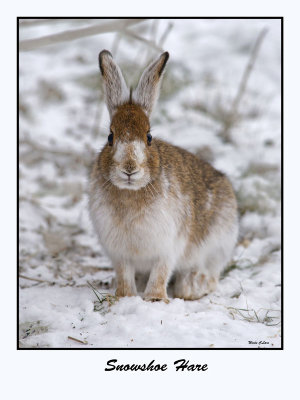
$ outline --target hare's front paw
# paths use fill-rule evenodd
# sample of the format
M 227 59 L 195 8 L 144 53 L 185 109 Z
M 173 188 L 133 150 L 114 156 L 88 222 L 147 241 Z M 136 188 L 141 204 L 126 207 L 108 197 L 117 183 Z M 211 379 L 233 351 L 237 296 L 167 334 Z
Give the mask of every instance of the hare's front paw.
M 144 294 L 144 300 L 149 301 L 164 301 L 165 303 L 169 303 L 166 289 L 167 285 L 168 277 L 170 273 L 168 267 L 165 265 L 158 264 L 152 268 Z
M 116 290 L 115 296 L 118 297 L 126 297 L 126 296 L 130 297 L 135 296 L 137 295 L 136 291 L 129 287 L 124 285 L 122 286 L 118 286 Z
M 155 302 L 158 301 L 162 301 L 166 303 L 167 304 L 171 301 L 166 297 L 150 296 L 144 296 L 144 300 L 147 301 Z
M 115 267 L 117 279 L 117 287 L 115 295 L 118 297 L 124 297 L 129 296 L 127 297 L 137 296 L 137 292 L 135 282 L 135 273 L 134 269 L 127 265 L 122 263 L 118 263 Z
M 167 305 L 169 302 L 169 298 L 168 300 L 167 294 L 165 289 L 161 289 L 163 290 L 158 290 L 146 291 L 144 295 L 144 300 L 147 301 L 155 302 L 156 301 L 164 301 Z

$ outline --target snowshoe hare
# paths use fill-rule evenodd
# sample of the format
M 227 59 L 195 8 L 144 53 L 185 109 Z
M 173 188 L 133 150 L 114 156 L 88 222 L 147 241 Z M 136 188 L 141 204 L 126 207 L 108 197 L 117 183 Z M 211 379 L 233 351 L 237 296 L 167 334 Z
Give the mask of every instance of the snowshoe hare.
M 189 152 L 159 139 L 152 138 L 149 119 L 159 93 L 160 84 L 169 55 L 166 51 L 145 69 L 134 92 L 128 89 L 120 69 L 109 51 L 103 50 L 99 56 L 99 63 L 105 89 L 106 101 L 110 116 L 110 131 L 107 142 L 94 163 L 90 181 L 90 197 L 89 204 L 91 220 L 104 250 L 111 260 L 117 276 L 116 296 L 136 296 L 135 271 L 149 271 L 149 277 L 143 299 L 152 301 L 161 300 L 168 302 L 167 287 L 171 275 L 175 274 L 174 297 L 190 300 L 197 299 L 215 289 L 221 272 L 230 259 L 237 239 L 238 227 L 236 199 L 231 184 L 223 174 Z

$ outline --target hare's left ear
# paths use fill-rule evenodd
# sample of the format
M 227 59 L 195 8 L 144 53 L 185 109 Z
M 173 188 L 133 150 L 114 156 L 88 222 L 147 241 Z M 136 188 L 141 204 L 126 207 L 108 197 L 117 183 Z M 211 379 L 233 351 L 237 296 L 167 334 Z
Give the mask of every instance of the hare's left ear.
M 139 81 L 138 85 L 136 89 L 133 93 L 133 100 L 142 107 L 148 116 L 149 117 L 153 109 L 159 94 L 160 84 L 164 69 L 169 57 L 169 53 L 165 52 L 156 60 L 149 65 L 144 71 Z
M 119 67 L 115 62 L 110 52 L 104 49 L 99 55 L 99 65 L 102 76 L 104 80 L 104 86 L 105 90 L 106 102 L 110 116 L 111 118 L 117 107 L 129 100 L 129 90 L 127 86 L 121 71 Z

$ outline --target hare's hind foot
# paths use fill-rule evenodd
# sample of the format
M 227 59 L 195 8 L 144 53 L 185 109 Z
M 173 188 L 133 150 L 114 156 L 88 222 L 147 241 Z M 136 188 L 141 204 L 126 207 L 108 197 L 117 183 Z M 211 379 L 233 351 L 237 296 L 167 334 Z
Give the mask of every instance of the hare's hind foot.
M 215 290 L 217 286 L 218 281 L 218 277 L 210 276 L 205 274 L 201 271 L 185 271 L 183 272 L 177 272 L 175 281 L 174 290 L 174 297 L 180 298 L 186 300 L 197 300 Z

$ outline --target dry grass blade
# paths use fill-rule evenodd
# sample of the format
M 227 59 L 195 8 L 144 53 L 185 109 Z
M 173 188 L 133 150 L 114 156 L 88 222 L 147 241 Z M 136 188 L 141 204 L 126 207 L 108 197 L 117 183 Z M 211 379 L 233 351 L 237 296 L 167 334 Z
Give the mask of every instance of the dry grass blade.
M 236 123 L 239 118 L 239 114 L 238 110 L 242 99 L 245 93 L 247 85 L 249 78 L 254 66 L 257 59 L 258 54 L 263 41 L 269 29 L 264 28 L 259 34 L 255 42 L 251 52 L 249 58 L 248 62 L 242 76 L 237 92 L 232 104 L 231 108 L 229 112 L 225 112 L 223 116 L 223 130 L 221 133 L 221 135 L 226 142 L 231 142 L 231 139 L 229 131 Z M 219 114 L 220 112 L 223 110 L 219 110 Z
M 19 19 L 19 26 L 23 28 L 24 27 L 29 27 L 42 25 L 51 23 L 55 23 L 61 20 L 57 18 L 53 19 L 46 18 L 32 19 L 27 19 L 29 18 L 24 19 L 20 18 L 22 19 Z
M 258 55 L 259 50 L 261 46 L 263 40 L 267 33 L 268 29 L 264 28 L 259 34 L 255 42 L 247 65 L 244 71 L 238 90 L 235 98 L 232 105 L 232 114 L 236 114 L 238 110 L 238 107 L 243 96 L 244 95 L 249 77 L 253 68 Z
M 101 295 L 89 282 L 87 282 L 89 286 L 90 286 L 94 293 L 100 303 L 104 300 L 100 298 L 97 293 L 99 293 Z
M 90 282 L 87 282 L 89 287 L 91 288 L 97 298 L 97 300 L 94 304 L 94 311 L 100 311 L 104 313 L 108 312 L 107 305 L 105 307 L 105 303 L 107 303 L 109 308 L 113 304 L 119 299 L 115 296 L 109 293 L 102 293 L 97 290 L 93 286 Z
M 19 43 L 19 51 L 29 51 L 34 50 L 41 47 L 59 43 L 73 40 L 104 33 L 123 31 L 126 27 L 134 25 L 141 22 L 146 19 L 123 19 L 121 20 L 115 20 L 108 22 L 83 28 L 71 30 L 66 31 L 55 34 L 49 35 L 34 39 L 24 40 Z
M 35 152 L 41 157 L 41 160 L 53 160 L 53 157 L 61 157 L 67 159 L 73 160 L 76 164 L 80 163 L 87 167 L 89 167 L 91 163 L 91 155 L 85 151 L 81 153 L 70 150 L 59 148 L 53 148 L 44 146 L 37 143 L 33 140 L 29 138 L 24 138 L 19 140 L 19 145 L 27 145 L 29 148 L 28 152 L 32 153 Z M 24 162 L 25 153 L 20 155 L 20 159 Z
M 137 40 L 142 42 L 143 43 L 160 52 L 163 52 L 163 49 L 153 41 L 145 38 L 127 29 L 124 29 L 123 32 L 124 34 Z
M 52 19 L 46 18 L 34 18 L 36 19 L 28 18 L 20 18 L 19 21 L 19 25 L 21 28 L 25 28 L 29 27 L 30 28 L 35 26 L 46 25 L 53 25 L 61 23 L 63 24 L 67 23 L 65 18 L 50 18 Z M 95 18 L 95 19 L 88 18 L 81 18 L 76 20 L 72 19 L 68 20 L 70 22 L 74 22 L 75 20 L 77 24 L 81 24 L 85 23 L 85 24 L 89 23 L 94 22 L 99 19 Z
M 173 28 L 173 23 L 169 23 L 166 29 L 162 35 L 159 41 L 158 46 L 162 48 L 168 36 Z
M 41 283 L 46 283 L 52 285 L 56 284 L 54 283 L 56 282 L 51 282 L 46 280 L 42 280 L 40 279 L 28 277 L 24 275 L 20 274 L 19 273 L 19 278 L 20 278 L 36 282 Z
M 72 340 L 78 343 L 84 344 L 88 344 L 88 342 L 87 341 L 83 341 L 79 339 L 69 336 L 68 335 L 68 339 Z
M 235 316 L 238 316 L 245 320 L 249 322 L 261 323 L 267 326 L 275 326 L 280 324 L 281 320 L 280 316 L 273 315 L 269 316 L 270 312 L 276 313 L 280 313 L 280 310 L 269 309 L 261 308 L 257 310 L 250 309 L 247 304 L 247 308 L 238 308 L 229 306 L 225 306 L 224 304 L 217 303 L 210 300 L 210 303 L 226 308 L 233 319 L 236 319 Z M 274 324 L 269 324 L 275 320 L 280 320 Z M 264 316 L 259 316 L 264 310 L 265 312 Z
M 249 322 L 252 322 L 261 323 L 268 326 L 275 326 L 280 324 L 281 320 L 279 316 L 268 316 L 269 312 L 280 312 L 279 310 L 275 310 L 267 309 L 269 310 L 261 309 L 257 310 L 247 308 L 247 309 L 238 308 L 232 307 L 226 307 L 229 311 L 230 309 L 230 314 L 235 313 L 239 315 L 243 319 Z M 259 313 L 262 311 L 266 311 L 265 315 L 260 317 L 259 318 Z M 274 321 L 272 320 L 279 320 L 278 322 L 274 324 L 269 323 Z M 247 314 L 246 316 L 244 313 L 245 311 Z

